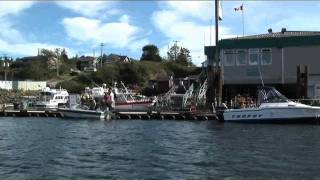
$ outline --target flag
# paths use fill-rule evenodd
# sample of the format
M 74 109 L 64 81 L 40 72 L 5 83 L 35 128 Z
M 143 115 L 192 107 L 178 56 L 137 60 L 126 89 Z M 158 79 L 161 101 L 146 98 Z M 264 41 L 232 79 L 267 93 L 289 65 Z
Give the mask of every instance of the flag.
M 243 11 L 243 4 L 240 4 L 242 5 L 236 8 L 233 9 L 236 11 Z
M 221 22 L 223 18 L 222 5 L 221 0 L 218 0 L 218 18 Z

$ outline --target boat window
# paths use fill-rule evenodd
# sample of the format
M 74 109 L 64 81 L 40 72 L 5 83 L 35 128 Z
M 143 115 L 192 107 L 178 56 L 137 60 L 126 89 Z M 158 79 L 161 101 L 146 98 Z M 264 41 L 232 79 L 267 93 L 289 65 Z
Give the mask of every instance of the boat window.
M 236 55 L 235 51 L 231 50 L 225 50 L 224 53 L 224 65 L 227 66 L 233 66 L 235 63 Z
M 267 87 L 260 89 L 258 92 L 258 104 L 265 103 L 275 103 L 284 102 L 288 102 L 289 100 L 274 88 L 268 88 Z
M 272 63 L 272 54 L 271 49 L 267 48 L 263 48 L 265 49 L 261 49 L 261 64 L 264 65 L 271 65 Z
M 257 117 L 256 113 L 254 116 L 253 114 L 253 118 Z

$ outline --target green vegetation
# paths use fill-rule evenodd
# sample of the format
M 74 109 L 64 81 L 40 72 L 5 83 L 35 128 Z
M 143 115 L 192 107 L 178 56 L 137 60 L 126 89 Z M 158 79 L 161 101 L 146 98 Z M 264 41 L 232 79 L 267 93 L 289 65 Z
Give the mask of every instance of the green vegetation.
M 131 88 L 135 88 L 139 87 L 141 90 L 148 86 L 150 79 L 156 78 L 157 74 L 161 74 L 172 75 L 177 78 L 181 78 L 185 77 L 189 75 L 199 74 L 199 68 L 195 67 L 189 67 L 183 66 L 174 62 L 167 61 L 163 62 L 137 61 L 134 61 L 129 63 L 117 63 L 105 65 L 102 69 L 96 72 L 84 73 L 71 80 L 62 82 L 57 85 L 67 89 L 68 90 L 73 93 L 81 92 L 87 85 L 91 87 L 105 83 L 109 85 L 116 81 L 118 82 L 122 81 Z
M 104 65 L 103 67 L 96 72 L 82 72 L 73 76 L 69 74 L 71 68 L 76 69 L 78 58 L 76 57 L 69 59 L 66 52 L 60 49 L 52 50 L 42 49 L 39 56 L 29 57 L 22 58 L 12 62 L 10 68 L 11 78 L 22 80 L 38 80 L 50 82 L 50 84 L 67 89 L 70 93 L 78 93 L 88 86 L 92 87 L 105 83 L 109 85 L 116 81 L 119 82 L 121 81 L 130 87 L 135 89 L 142 90 L 148 87 L 150 80 L 156 80 L 159 76 L 164 77 L 168 77 L 172 75 L 176 78 L 183 78 L 190 75 L 199 74 L 199 68 L 192 65 L 188 49 L 184 48 L 176 48 L 179 52 L 173 61 L 172 58 L 172 53 L 176 52 L 173 48 L 168 53 L 168 59 L 162 59 L 159 55 L 158 47 L 154 45 L 147 45 L 143 47 L 143 51 L 140 62 L 134 60 L 128 63 L 115 62 Z M 59 63 L 59 76 L 57 76 L 56 65 L 57 60 Z

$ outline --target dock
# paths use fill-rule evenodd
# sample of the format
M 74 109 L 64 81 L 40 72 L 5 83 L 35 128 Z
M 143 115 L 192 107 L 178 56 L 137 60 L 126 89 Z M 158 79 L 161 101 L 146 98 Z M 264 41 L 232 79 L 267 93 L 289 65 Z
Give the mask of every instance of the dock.
M 217 120 L 217 118 L 216 114 L 212 113 L 198 113 L 178 112 L 115 112 L 112 119 L 117 120 L 122 120 L 120 119 L 127 120 L 183 120 L 200 121 L 204 121 Z M 0 117 L 61 117 L 61 114 L 57 111 L 48 111 L 28 110 L 2 110 L 4 111 L 0 111 Z

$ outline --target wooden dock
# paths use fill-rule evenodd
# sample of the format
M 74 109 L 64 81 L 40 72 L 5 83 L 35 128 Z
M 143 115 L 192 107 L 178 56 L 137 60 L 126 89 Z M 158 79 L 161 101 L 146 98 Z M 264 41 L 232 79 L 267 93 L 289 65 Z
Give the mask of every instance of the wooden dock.
M 178 112 L 115 112 L 112 118 L 118 120 L 122 119 L 127 120 L 129 119 L 134 120 L 183 120 L 204 121 L 217 120 L 217 118 L 216 114 L 210 113 L 198 113 Z M 60 113 L 57 111 L 47 111 L 27 110 L 2 110 L 4 111 L 0 111 L 0 117 L 61 117 Z
M 0 116 L 9 117 L 61 117 L 60 113 L 57 111 L 47 111 L 29 110 L 3 110 L 5 111 L 0 111 Z
M 144 112 L 118 112 L 116 113 L 115 114 L 115 119 L 130 119 L 149 120 L 191 120 L 202 121 L 213 120 L 217 120 L 217 116 L 215 114 L 209 113 L 197 113 L 177 112 L 150 112 L 152 113 Z

